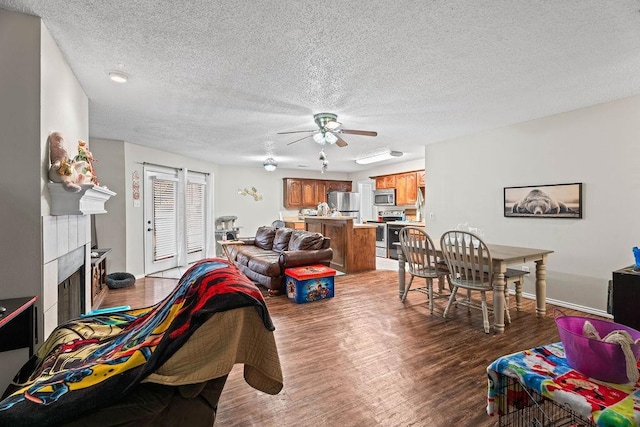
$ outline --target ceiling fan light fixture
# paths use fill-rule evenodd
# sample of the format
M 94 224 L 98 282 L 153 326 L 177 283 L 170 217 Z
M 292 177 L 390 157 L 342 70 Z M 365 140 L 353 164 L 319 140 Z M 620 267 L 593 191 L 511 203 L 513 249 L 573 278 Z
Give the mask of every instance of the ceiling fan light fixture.
M 403 152 L 397 151 L 393 151 L 387 150 L 387 151 L 369 156 L 357 159 L 355 161 L 357 164 L 364 165 L 400 157 L 403 155 Z
M 326 123 L 325 128 L 328 130 L 334 130 L 338 129 L 341 125 L 342 124 L 334 120 L 333 120 Z
M 109 78 L 113 81 L 117 83 L 126 83 L 128 80 L 129 76 L 126 74 L 122 72 L 116 71 L 112 71 L 110 72 L 109 73 Z
M 337 136 L 330 132 L 326 132 L 324 135 L 324 140 L 330 144 L 334 144 L 336 143 L 338 139 Z
M 263 165 L 266 171 L 267 170 L 269 172 L 275 171 L 277 167 L 277 163 L 271 156 L 264 161 Z
M 317 143 L 321 145 L 324 145 L 326 142 L 325 138 L 321 133 L 317 133 L 313 135 L 313 140 Z

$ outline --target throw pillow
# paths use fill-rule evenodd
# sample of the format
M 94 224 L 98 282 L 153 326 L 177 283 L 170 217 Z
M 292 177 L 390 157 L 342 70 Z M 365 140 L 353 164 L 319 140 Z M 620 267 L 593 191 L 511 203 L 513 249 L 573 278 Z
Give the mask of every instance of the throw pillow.
M 302 231 L 295 230 L 292 234 L 289 243 L 288 251 L 299 250 L 312 250 L 321 249 L 323 244 L 323 235 L 319 233 L 313 233 Z
M 273 243 L 273 250 L 279 252 L 287 250 L 289 243 L 293 230 L 289 228 L 281 228 L 277 229 Z
M 258 228 L 255 238 L 255 246 L 259 248 L 267 250 L 271 250 L 273 246 L 273 242 L 276 234 L 276 229 L 272 227 L 267 226 L 263 226 Z

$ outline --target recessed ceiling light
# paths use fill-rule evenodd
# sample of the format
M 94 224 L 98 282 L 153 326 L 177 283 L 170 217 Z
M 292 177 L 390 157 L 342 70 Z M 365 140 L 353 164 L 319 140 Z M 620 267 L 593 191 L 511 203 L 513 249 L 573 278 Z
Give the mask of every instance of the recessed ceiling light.
M 126 83 L 128 79 L 129 78 L 127 74 L 121 72 L 115 71 L 110 71 L 109 74 L 109 78 L 113 81 L 119 83 Z

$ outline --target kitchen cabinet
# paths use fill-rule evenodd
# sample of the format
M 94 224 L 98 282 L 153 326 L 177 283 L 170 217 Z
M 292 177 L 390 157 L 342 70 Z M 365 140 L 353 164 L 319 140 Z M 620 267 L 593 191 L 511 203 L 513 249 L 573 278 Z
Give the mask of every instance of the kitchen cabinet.
M 347 273 L 376 270 L 376 232 L 377 226 L 373 224 L 353 224 L 353 217 L 305 217 L 305 227 L 307 231 L 320 233 L 324 236 L 330 238 L 333 255 L 330 267 L 339 271 Z
M 386 176 L 375 177 L 376 183 L 376 189 L 391 189 L 396 188 L 396 175 L 384 175 Z
M 417 192 L 419 188 L 425 188 L 425 171 L 414 171 L 389 175 L 369 177 L 376 180 L 376 189 L 396 189 L 396 205 L 401 206 L 415 205 L 417 198 Z
M 352 185 L 351 181 L 323 181 L 326 185 L 326 191 L 323 193 L 326 199 L 326 193 L 333 191 L 350 192 L 352 191 Z
M 417 198 L 417 193 L 418 189 L 417 184 L 417 176 L 416 172 L 407 172 L 409 173 L 398 174 L 396 177 L 396 205 L 400 206 L 409 205 L 415 205 Z
M 323 180 L 296 178 L 283 178 L 283 199 L 284 207 L 296 209 L 303 208 L 315 208 L 319 203 L 326 202 L 326 194 L 330 191 L 352 191 L 352 185 L 351 181 L 330 180 Z
M 286 207 L 300 208 L 303 207 L 302 198 L 302 180 L 292 179 L 284 178 L 284 195 L 283 199 L 285 208 Z
M 303 206 L 315 206 L 319 203 L 319 199 L 316 190 L 317 186 L 315 181 L 309 180 L 302 180 L 302 202 Z

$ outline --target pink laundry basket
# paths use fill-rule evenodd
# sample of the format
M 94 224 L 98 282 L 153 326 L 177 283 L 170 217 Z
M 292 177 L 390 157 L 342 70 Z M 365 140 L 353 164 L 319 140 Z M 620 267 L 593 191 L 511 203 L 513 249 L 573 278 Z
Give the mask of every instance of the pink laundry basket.
M 603 338 L 612 331 L 619 330 L 625 330 L 630 334 L 634 341 L 640 338 L 640 332 L 627 326 L 613 322 L 592 318 L 565 315 L 559 309 L 560 317 L 554 312 L 556 324 L 565 350 L 567 362 L 571 367 L 589 377 L 603 381 L 620 384 L 630 382 L 627 376 L 625 356 L 619 344 L 605 342 L 583 336 L 583 328 L 585 321 L 589 321 Z M 640 343 L 632 344 L 631 348 L 637 362 L 640 357 Z

